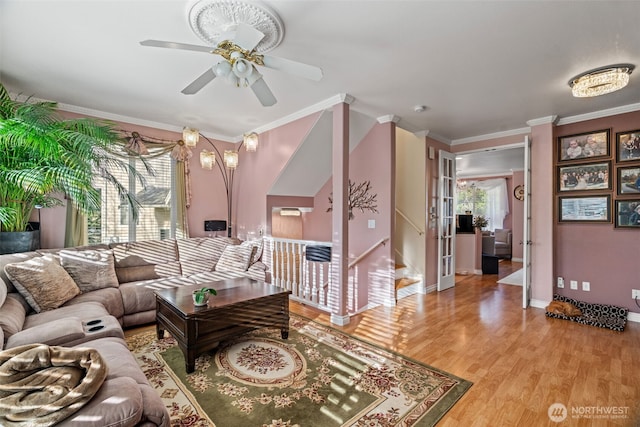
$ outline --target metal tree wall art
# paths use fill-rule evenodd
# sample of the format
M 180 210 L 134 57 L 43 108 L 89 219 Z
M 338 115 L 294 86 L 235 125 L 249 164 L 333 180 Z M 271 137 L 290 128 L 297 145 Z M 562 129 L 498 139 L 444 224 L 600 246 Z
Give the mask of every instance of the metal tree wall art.
M 372 194 L 371 192 L 372 188 L 369 180 L 365 181 L 359 184 L 356 184 L 349 180 L 348 207 L 348 219 L 350 220 L 354 219 L 353 210 L 358 208 L 362 213 L 366 210 L 374 213 L 378 213 L 376 200 L 377 194 Z M 331 212 L 333 208 L 333 192 L 328 197 L 330 205 L 326 212 Z

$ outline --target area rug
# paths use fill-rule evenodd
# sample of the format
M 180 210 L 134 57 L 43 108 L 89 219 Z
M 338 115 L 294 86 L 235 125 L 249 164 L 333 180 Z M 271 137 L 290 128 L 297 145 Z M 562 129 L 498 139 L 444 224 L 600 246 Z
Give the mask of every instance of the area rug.
M 151 384 L 166 403 L 174 426 L 263 427 L 306 426 L 433 426 L 471 386 L 471 382 L 354 338 L 332 328 L 291 314 L 289 339 L 281 340 L 279 329 L 263 329 L 247 333 L 233 340 L 223 342 L 213 354 L 205 354 L 197 358 L 194 372 L 186 375 L 184 358 L 173 337 L 157 340 L 153 330 L 126 338 L 129 346 Z
M 521 269 L 503 278 L 498 280 L 496 283 L 522 286 L 523 284 L 523 269 Z

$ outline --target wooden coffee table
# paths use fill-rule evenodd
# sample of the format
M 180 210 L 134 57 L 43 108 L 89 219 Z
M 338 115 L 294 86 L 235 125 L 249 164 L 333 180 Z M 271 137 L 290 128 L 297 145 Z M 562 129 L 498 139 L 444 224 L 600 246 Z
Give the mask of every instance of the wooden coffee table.
M 156 314 L 158 339 L 163 338 L 166 329 L 176 340 L 185 357 L 187 374 L 194 371 L 196 357 L 201 354 L 218 346 L 221 341 L 234 337 L 251 330 L 264 327 L 280 327 L 282 339 L 287 339 L 289 331 L 289 291 L 247 278 L 238 278 L 168 289 L 156 290 Z M 217 296 L 210 296 L 207 306 L 198 307 L 193 305 L 192 292 L 204 286 L 214 288 L 217 292 Z

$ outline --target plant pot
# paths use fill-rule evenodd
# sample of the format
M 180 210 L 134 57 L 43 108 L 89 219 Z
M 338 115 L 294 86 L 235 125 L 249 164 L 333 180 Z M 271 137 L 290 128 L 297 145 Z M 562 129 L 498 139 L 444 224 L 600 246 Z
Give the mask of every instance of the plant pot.
M 195 306 L 203 306 L 207 305 L 210 294 L 208 292 L 200 293 L 196 292 L 193 292 L 192 296 L 193 298 L 193 302 Z
M 0 254 L 7 254 L 25 252 L 34 251 L 40 248 L 40 230 L 34 230 L 36 231 L 12 232 L 0 232 Z

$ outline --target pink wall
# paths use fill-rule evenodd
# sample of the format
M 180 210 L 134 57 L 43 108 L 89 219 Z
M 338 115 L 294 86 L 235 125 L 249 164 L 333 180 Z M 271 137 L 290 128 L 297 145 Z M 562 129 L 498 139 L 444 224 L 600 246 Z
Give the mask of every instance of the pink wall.
M 373 191 L 377 196 L 378 213 L 353 211 L 355 218 L 349 222 L 349 257 L 353 259 L 361 254 L 382 238 L 392 237 L 392 220 L 395 216 L 394 188 L 395 162 L 389 162 L 395 155 L 395 132 L 390 131 L 391 124 L 376 124 L 350 154 L 349 162 L 350 180 L 358 183 L 370 179 Z M 393 283 L 393 248 L 391 243 L 379 247 L 366 258 L 358 267 L 357 282 L 368 286 L 359 286 L 359 305 L 365 305 L 370 302 L 386 303 L 390 297 L 388 284 Z M 314 211 L 304 214 L 304 240 L 331 241 L 331 213 L 326 211 L 329 206 L 328 197 L 332 190 L 331 178 L 314 197 Z M 369 229 L 367 222 L 371 219 L 375 220 L 375 229 Z
M 561 276 L 565 278 L 565 289 L 559 289 L 554 286 L 554 291 L 563 295 L 583 301 L 616 305 L 626 307 L 635 312 L 640 311 L 631 298 L 631 289 L 640 289 L 640 263 L 637 259 L 637 254 L 640 248 L 640 230 L 616 228 L 612 224 L 557 223 L 557 214 L 554 208 L 555 238 L 555 261 L 554 277 Z M 612 191 L 593 191 L 588 194 L 608 194 L 612 196 L 612 221 L 614 212 L 613 201 L 630 198 L 616 195 L 616 167 L 622 164 L 615 162 L 616 140 L 616 133 L 640 128 L 640 111 L 625 114 L 555 127 L 554 137 L 564 136 L 602 129 L 611 129 L 610 139 L 613 167 L 610 176 L 614 181 Z M 573 290 L 569 288 L 569 280 L 578 280 L 579 290 Z M 590 291 L 582 291 L 581 281 L 590 281 Z M 553 201 L 557 204 L 557 197 L 553 197 Z M 635 162 L 636 167 L 640 162 Z
M 235 194 L 234 213 L 237 233 L 240 237 L 253 232 L 257 233 L 261 230 L 266 231 L 267 227 L 267 217 L 271 215 L 271 207 L 267 208 L 267 194 L 293 154 L 317 120 L 320 113 L 316 113 L 266 132 L 260 134 L 258 150 L 254 153 L 244 153 L 240 158 L 240 166 L 237 171 L 234 190 Z

